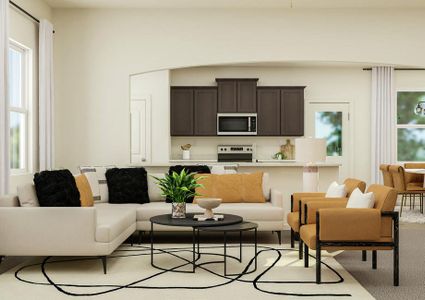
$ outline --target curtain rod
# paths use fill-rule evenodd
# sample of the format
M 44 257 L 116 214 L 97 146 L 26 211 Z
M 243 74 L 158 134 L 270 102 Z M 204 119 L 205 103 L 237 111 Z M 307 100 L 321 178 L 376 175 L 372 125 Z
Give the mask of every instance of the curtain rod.
M 35 22 L 39 24 L 40 22 L 40 20 L 27 11 L 23 8 L 14 2 L 10 0 L 9 0 L 9 4 L 22 13 L 31 19 Z M 54 33 L 55 33 L 54 29 L 53 32 Z
M 425 68 L 394 68 L 395 71 L 425 71 Z M 363 68 L 363 71 L 370 71 L 373 69 L 371 68 Z

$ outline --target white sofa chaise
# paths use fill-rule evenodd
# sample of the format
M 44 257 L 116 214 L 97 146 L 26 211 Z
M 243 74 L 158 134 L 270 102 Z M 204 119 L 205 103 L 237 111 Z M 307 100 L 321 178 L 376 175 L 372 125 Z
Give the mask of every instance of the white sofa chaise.
M 171 203 L 166 203 L 153 179 L 148 175 L 148 183 L 150 203 L 142 204 L 121 204 L 97 203 L 92 207 L 19 207 L 19 200 L 16 195 L 0 197 L 0 256 L 98 256 L 102 258 L 105 274 L 106 272 L 106 257 L 110 254 L 136 231 L 143 232 L 150 231 L 150 218 L 155 215 L 171 213 Z M 282 192 L 268 188 L 267 176 L 263 180 L 264 194 L 269 196 L 267 203 L 224 203 L 214 210 L 218 213 L 228 213 L 242 216 L 244 220 L 258 223 L 258 231 L 276 231 L 280 240 L 280 233 L 283 229 L 285 216 L 283 204 Z M 187 230 L 191 228 L 177 227 L 171 227 L 156 225 L 155 231 Z M 203 213 L 201 209 L 197 204 L 187 204 L 187 212 Z

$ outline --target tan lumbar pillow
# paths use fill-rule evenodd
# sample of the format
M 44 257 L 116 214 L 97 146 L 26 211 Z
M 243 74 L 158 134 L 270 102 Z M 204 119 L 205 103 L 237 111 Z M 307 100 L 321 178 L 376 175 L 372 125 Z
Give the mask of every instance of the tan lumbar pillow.
M 196 198 L 203 198 L 208 197 L 221 198 L 223 203 L 264 203 L 265 199 L 262 188 L 263 172 L 256 172 L 258 173 L 242 174 L 225 174 L 221 175 L 213 174 L 200 174 L 196 176 L 200 176 L 204 177 L 197 182 L 203 185 L 203 187 L 198 187 L 196 190 L 197 196 L 194 201 L 196 204 Z
M 82 174 L 75 177 L 76 184 L 80 194 L 80 198 L 81 206 L 84 207 L 92 207 L 94 204 L 94 199 L 92 191 L 89 182 L 87 178 L 84 174 Z

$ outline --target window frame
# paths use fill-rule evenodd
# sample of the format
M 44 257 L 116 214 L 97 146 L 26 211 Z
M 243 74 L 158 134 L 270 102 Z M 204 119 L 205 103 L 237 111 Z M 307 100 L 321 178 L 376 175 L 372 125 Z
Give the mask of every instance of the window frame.
M 396 158 L 395 160 L 396 162 L 401 164 L 408 163 L 413 163 L 424 162 L 422 161 L 402 161 L 398 159 L 398 129 L 425 129 L 425 124 L 398 124 L 398 93 L 401 92 L 421 92 L 425 93 L 425 87 L 423 88 L 410 88 L 396 89 L 395 94 L 395 128 L 394 132 L 395 138 L 395 152 L 394 154 Z
M 22 57 L 21 66 L 21 106 L 12 106 L 9 98 L 9 119 L 12 112 L 20 113 L 24 115 L 24 148 L 22 157 L 24 161 L 23 168 L 17 169 L 10 167 L 10 175 L 21 175 L 30 173 L 32 170 L 32 144 L 33 146 L 32 133 L 32 84 L 31 80 L 32 76 L 32 53 L 31 49 L 12 39 L 9 39 L 9 43 L 8 50 L 12 49 L 21 53 Z

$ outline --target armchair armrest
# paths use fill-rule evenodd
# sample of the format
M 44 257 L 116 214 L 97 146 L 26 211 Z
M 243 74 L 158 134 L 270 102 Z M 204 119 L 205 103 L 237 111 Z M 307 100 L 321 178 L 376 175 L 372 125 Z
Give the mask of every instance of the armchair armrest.
M 377 209 L 342 208 L 330 208 L 328 209 L 320 209 L 316 214 L 317 221 L 316 226 L 319 227 L 319 237 L 321 241 L 372 241 L 380 239 L 381 219 L 381 211 Z
M 345 208 L 347 203 L 348 199 L 344 197 L 338 198 L 331 198 L 320 197 L 316 198 L 303 198 L 300 202 L 301 207 L 300 214 L 300 219 L 303 224 L 314 224 L 316 221 L 315 216 L 317 211 L 322 208 Z
M 298 193 L 293 193 L 291 196 L 291 212 L 294 212 L 299 211 L 299 201 L 304 197 L 323 197 L 327 194 L 326 193 L 320 192 L 296 192 Z
M 275 189 L 271 189 L 271 196 L 270 201 L 273 206 L 275 206 L 283 208 L 283 195 L 280 191 Z

